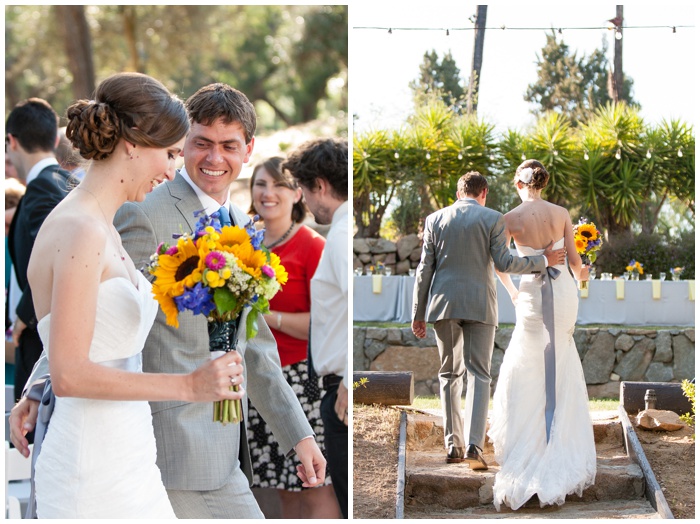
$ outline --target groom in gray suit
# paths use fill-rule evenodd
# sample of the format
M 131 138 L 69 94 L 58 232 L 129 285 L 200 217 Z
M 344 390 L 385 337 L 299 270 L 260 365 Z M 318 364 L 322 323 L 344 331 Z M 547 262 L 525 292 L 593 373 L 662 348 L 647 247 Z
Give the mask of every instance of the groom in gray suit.
M 413 300 L 412 330 L 418 338 L 426 337 L 426 321 L 434 324 L 441 364 L 439 372 L 440 390 L 444 421 L 444 434 L 448 463 L 468 461 L 472 469 L 481 470 L 488 468 L 483 456 L 491 381 L 490 368 L 496 328 L 498 324 L 494 266 L 501 272 L 523 274 L 543 274 L 547 266 L 563 262 L 565 250 L 551 251 L 549 246 L 542 257 L 512 257 L 507 244 L 504 218 L 499 212 L 485 207 L 488 185 L 486 179 L 477 172 L 469 172 L 459 179 L 455 203 L 428 216 L 425 221 L 421 261 L 417 269 Z M 465 416 L 461 416 L 460 405 L 465 369 L 467 374 L 467 390 Z M 469 425 L 466 431 L 469 440 L 465 442 L 465 419 Z
M 233 225 L 244 226 L 250 218 L 230 203 L 230 187 L 253 152 L 256 115 L 253 106 L 244 94 L 225 84 L 212 84 L 201 89 L 186 101 L 192 125 L 183 150 L 185 165 L 176 175 L 174 180 L 158 187 L 141 203 L 126 203 L 114 219 L 125 247 L 137 266 L 147 264 L 155 246 L 169 239 L 182 228 L 193 233 L 197 220 L 193 212 L 204 209 L 210 215 L 223 207 L 224 221 L 231 216 Z M 252 473 L 245 424 L 227 425 L 212 422 L 212 407 L 210 403 L 152 402 L 152 408 L 159 467 L 177 518 L 263 518 L 249 486 Z M 295 450 L 301 461 L 309 486 L 322 483 L 325 473 L 325 461 L 313 437 L 313 432 L 295 394 L 282 375 L 276 343 L 267 325 L 260 318 L 258 335 L 252 340 L 245 340 L 245 328 L 239 331 L 237 349 L 244 358 L 245 377 L 244 388 L 278 440 L 280 447 L 290 453 Z M 145 372 L 190 373 L 204 359 L 209 358 L 207 323 L 203 316 L 181 315 L 179 330 L 166 326 L 164 315 L 160 312 L 143 350 Z M 240 325 L 245 326 L 246 318 L 241 318 Z M 248 405 L 245 397 L 241 405 Z

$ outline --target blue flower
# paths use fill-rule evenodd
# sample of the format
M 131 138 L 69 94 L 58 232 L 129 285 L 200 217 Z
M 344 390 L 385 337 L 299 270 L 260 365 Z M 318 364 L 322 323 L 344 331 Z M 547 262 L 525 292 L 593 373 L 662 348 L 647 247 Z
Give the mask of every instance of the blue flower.
M 259 215 L 255 215 L 252 220 L 251 220 L 245 225 L 245 229 L 251 240 L 251 244 L 255 250 L 259 250 L 261 245 L 264 238 L 264 234 L 265 230 L 257 231 L 253 223 L 259 219 Z
M 212 297 L 207 289 L 203 287 L 201 281 L 192 288 L 185 287 L 183 294 L 174 298 L 179 311 L 189 310 L 195 315 L 199 314 L 208 315 L 215 307 Z

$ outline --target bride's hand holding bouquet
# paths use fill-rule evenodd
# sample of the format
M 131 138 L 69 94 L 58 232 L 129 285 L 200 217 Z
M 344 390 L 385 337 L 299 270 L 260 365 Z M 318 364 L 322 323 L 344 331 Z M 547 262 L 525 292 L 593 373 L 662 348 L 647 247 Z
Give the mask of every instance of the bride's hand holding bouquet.
M 578 223 L 573 227 L 574 233 L 574 240 L 577 252 L 581 257 L 584 267 L 581 272 L 580 279 L 580 289 L 588 289 L 588 269 L 595 261 L 597 257 L 597 253 L 600 249 L 602 245 L 602 235 L 593 222 L 588 222 L 586 218 L 581 218 Z
M 236 226 L 222 226 L 217 212 L 209 216 L 199 211 L 199 220 L 193 234 L 174 235 L 176 244 L 160 243 L 147 270 L 154 276 L 153 293 L 165 315 L 167 325 L 179 327 L 178 314 L 186 310 L 206 316 L 208 323 L 209 343 L 212 359 L 236 350 L 241 313 L 249 307 L 245 323 L 246 339 L 253 339 L 258 331 L 258 316 L 269 312 L 269 301 L 287 280 L 288 276 L 278 257 L 262 245 L 264 231 L 256 231 L 252 221 L 243 228 Z M 214 402 L 214 421 L 235 423 L 241 420 L 240 400 Z M 231 379 L 230 390 L 238 392 L 242 379 L 237 382 Z

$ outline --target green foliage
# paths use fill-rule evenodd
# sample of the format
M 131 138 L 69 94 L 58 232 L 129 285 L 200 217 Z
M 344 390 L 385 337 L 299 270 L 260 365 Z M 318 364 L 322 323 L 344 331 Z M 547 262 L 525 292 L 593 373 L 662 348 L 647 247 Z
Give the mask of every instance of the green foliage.
M 695 396 L 695 383 L 687 380 L 683 380 L 681 384 L 682 389 L 685 396 L 691 401 L 692 409 L 692 413 L 687 413 L 681 416 L 681 420 L 691 426 L 695 427 L 695 411 L 696 407 Z M 692 436 L 695 438 L 695 435 Z
M 417 110 L 421 107 L 433 96 L 437 96 L 443 101 L 444 105 L 454 112 L 461 113 L 466 110 L 466 97 L 467 88 L 463 86 L 460 76 L 460 70 L 449 51 L 440 61 L 434 49 L 433 51 L 424 53 L 423 62 L 419 65 L 419 77 L 410 82 L 409 86 L 414 93 L 414 102 Z
M 91 30 L 92 54 L 98 81 L 117 71 L 138 70 L 159 79 L 182 98 L 187 98 L 203 85 L 214 82 L 226 82 L 246 93 L 262 115 L 270 115 L 260 126 L 276 129 L 323 117 L 346 118 L 347 96 L 347 6 L 301 6 L 179 5 L 84 6 L 84 12 Z M 6 6 L 5 70 L 6 84 L 5 102 L 7 112 L 19 101 L 30 96 L 39 96 L 48 100 L 60 115 L 76 97 L 71 88 L 75 80 L 63 43 L 75 35 L 57 24 L 53 6 Z
M 536 115 L 541 116 L 550 111 L 554 111 L 568 117 L 574 126 L 586 121 L 596 108 L 612 102 L 607 87 L 610 67 L 607 58 L 607 42 L 603 40 L 602 49 L 596 50 L 588 57 L 577 58 L 576 53 L 571 54 L 568 47 L 563 40 L 557 42 L 557 36 L 553 28 L 550 34 L 546 34 L 546 42 L 537 61 L 538 80 L 527 88 L 525 100 L 538 106 L 531 111 Z M 639 106 L 631 98 L 632 80 L 624 77 L 623 98 L 630 106 Z
M 669 239 L 657 234 L 641 234 L 634 236 L 625 234 L 612 237 L 603 244 L 595 264 L 598 276 L 603 272 L 609 272 L 615 275 L 621 275 L 624 271 L 630 260 L 636 260 L 643 264 L 645 274 L 650 273 L 657 279 L 660 272 L 665 272 L 670 280 L 670 268 L 679 266 L 685 268 L 682 279 L 695 279 L 695 248 L 694 233 L 682 233 L 678 238 Z

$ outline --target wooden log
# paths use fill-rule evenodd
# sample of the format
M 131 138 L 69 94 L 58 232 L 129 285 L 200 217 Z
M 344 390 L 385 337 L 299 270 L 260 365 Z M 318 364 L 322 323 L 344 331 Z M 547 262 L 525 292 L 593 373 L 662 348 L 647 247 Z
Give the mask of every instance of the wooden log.
M 620 387 L 620 401 L 625 410 L 629 413 L 635 414 L 645 409 L 645 402 L 644 398 L 647 390 L 652 388 L 655 392 L 656 398 L 656 409 L 663 410 L 672 411 L 680 415 L 687 413 L 692 412 L 692 405 L 689 399 L 683 393 L 680 383 L 650 382 L 634 382 L 622 381 Z
M 411 405 L 414 398 L 414 389 L 413 372 L 354 371 L 353 374 L 353 382 L 358 383 L 367 378 L 367 381 L 353 389 L 353 402 L 365 404 L 400 405 Z

